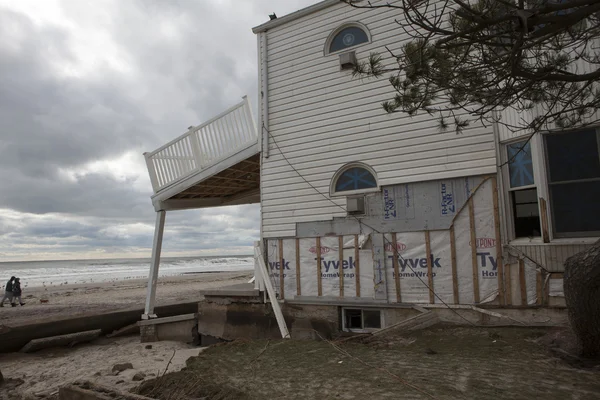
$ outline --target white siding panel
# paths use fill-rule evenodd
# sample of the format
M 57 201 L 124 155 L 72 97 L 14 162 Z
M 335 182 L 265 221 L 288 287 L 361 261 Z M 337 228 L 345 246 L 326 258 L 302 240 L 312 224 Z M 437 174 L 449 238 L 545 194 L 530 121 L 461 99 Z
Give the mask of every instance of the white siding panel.
M 339 71 L 339 55 L 324 56 L 323 49 L 329 33 L 344 22 L 358 21 L 366 25 L 372 35 L 372 43 L 355 48 L 359 59 L 365 59 L 371 51 L 385 52 L 385 46 L 398 50 L 403 44 L 403 33 L 394 20 L 401 14 L 394 10 L 358 11 L 342 3 L 271 29 L 267 32 L 268 66 L 269 75 L 268 92 L 270 138 L 269 142 L 270 156 L 263 159 L 261 182 L 263 236 L 269 238 L 295 236 L 296 223 L 326 220 L 345 215 L 346 199 L 337 197 L 328 200 L 331 180 L 336 171 L 348 162 L 359 161 L 368 164 L 376 171 L 380 185 L 388 185 L 490 173 L 496 170 L 494 139 L 491 127 L 473 126 L 458 135 L 453 131 L 439 132 L 437 119 L 424 114 L 411 117 L 400 113 L 389 115 L 381 108 L 381 102 L 390 99 L 394 93 L 387 79 L 353 79 L 350 73 Z M 301 174 L 302 179 L 289 163 Z

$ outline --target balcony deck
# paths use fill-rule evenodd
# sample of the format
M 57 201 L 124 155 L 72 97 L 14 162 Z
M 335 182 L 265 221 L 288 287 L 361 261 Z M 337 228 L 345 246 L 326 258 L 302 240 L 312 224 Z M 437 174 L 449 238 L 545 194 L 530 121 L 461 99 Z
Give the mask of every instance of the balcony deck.
M 240 204 L 256 203 L 260 201 L 260 165 L 258 136 L 247 97 L 243 101 L 203 124 L 192 127 L 184 134 L 154 151 L 144 154 L 154 193 L 152 201 L 156 211 L 211 207 Z

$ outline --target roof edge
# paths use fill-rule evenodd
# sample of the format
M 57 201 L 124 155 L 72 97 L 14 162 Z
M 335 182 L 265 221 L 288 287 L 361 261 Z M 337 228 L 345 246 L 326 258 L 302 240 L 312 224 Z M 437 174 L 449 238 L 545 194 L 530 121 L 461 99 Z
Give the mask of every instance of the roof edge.
M 315 12 L 317 12 L 338 3 L 343 2 L 340 0 L 325 0 L 308 7 L 307 7 L 291 13 L 279 18 L 274 19 L 253 28 L 252 29 L 253 33 L 257 34 L 258 33 L 265 32 L 270 29 L 284 24 Z

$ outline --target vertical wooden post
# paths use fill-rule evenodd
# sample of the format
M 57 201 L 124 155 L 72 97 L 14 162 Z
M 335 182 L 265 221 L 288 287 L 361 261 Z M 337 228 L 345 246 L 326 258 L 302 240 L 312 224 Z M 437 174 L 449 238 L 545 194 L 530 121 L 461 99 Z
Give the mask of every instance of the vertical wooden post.
M 388 300 L 386 268 L 385 261 L 385 257 L 384 234 L 380 233 L 371 235 L 372 245 L 373 266 L 374 296 L 374 300 Z
M 468 202 L 469 213 L 470 227 L 470 236 L 471 240 L 470 245 L 471 249 L 473 286 L 474 294 L 474 303 L 480 303 L 479 282 L 479 271 L 477 257 L 476 239 L 475 222 L 474 211 L 473 198 L 471 197 Z
M 151 261 L 147 290 L 147 294 L 144 314 L 142 315 L 142 319 L 156 318 L 154 311 L 156 290 L 162 245 L 166 211 L 162 210 L 157 212 L 156 217 L 154 237 L 152 250 Z
M 344 279 L 343 260 L 344 262 L 343 253 L 343 236 L 339 236 L 338 240 L 339 254 L 339 265 L 338 269 L 339 277 L 339 284 L 340 286 L 339 291 L 339 295 L 340 297 L 344 297 Z
M 512 284 L 511 271 L 512 269 L 510 264 L 505 265 L 505 292 L 506 290 L 505 299 L 505 304 L 508 305 L 512 305 Z
M 295 239 L 296 255 L 296 277 L 297 295 L 301 297 L 301 281 L 300 260 L 300 252 L 299 239 L 297 238 Z
M 523 259 L 519 259 L 519 279 L 521 298 L 521 305 L 526 306 L 528 305 L 527 292 L 526 280 L 525 275 L 525 267 Z
M 284 299 L 285 298 L 284 287 L 284 271 L 283 244 L 283 240 L 279 238 L 278 242 L 279 254 L 279 271 L 280 295 L 280 299 Z
M 451 257 L 452 278 L 453 288 L 453 296 L 454 304 L 459 304 L 459 298 L 458 283 L 457 270 L 456 251 L 455 236 L 454 225 L 450 225 L 450 235 Z
M 317 263 L 317 272 L 318 296 L 322 296 L 322 277 L 321 270 L 322 272 L 321 259 L 321 242 L 320 237 L 316 237 Z
M 503 261 L 502 252 L 502 248 L 500 226 L 499 206 L 498 195 L 497 179 L 495 176 L 492 180 L 492 195 L 493 201 L 494 223 L 495 232 L 496 254 L 496 258 L 498 279 L 499 301 L 500 305 L 506 304 L 505 291 L 505 286 L 504 288 L 505 281 Z M 510 293 L 508 295 L 510 299 Z
M 354 235 L 355 258 L 355 268 L 356 290 L 356 297 L 360 297 L 361 293 L 360 280 L 360 272 L 359 251 L 359 246 L 358 235 Z
M 434 286 L 432 266 L 431 251 L 430 236 L 430 232 L 427 230 L 425 233 L 426 255 L 428 275 L 429 295 L 429 300 L 430 304 L 435 304 L 434 290 Z
M 392 232 L 392 239 L 393 261 L 393 265 L 395 282 L 396 294 L 396 299 L 398 303 L 401 303 L 401 291 L 399 271 L 398 255 L 397 242 L 397 234 Z

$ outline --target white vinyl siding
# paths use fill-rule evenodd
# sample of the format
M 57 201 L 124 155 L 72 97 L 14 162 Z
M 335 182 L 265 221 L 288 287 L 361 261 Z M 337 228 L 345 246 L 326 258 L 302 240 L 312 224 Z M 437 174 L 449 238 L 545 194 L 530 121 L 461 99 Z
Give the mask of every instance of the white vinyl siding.
M 380 186 L 491 173 L 496 171 L 494 140 L 492 127 L 473 126 L 458 135 L 452 130 L 440 132 L 437 119 L 427 115 L 408 116 L 400 113 L 389 115 L 381 107 L 382 102 L 395 95 L 386 75 L 379 79 L 354 79 L 349 71 L 340 71 L 338 54 L 324 55 L 324 45 L 330 33 L 344 23 L 356 21 L 366 25 L 372 36 L 372 43 L 361 45 L 354 49 L 359 60 L 365 60 L 371 51 L 386 53 L 385 45 L 394 51 L 399 50 L 407 38 L 394 20 L 402 14 L 395 10 L 357 10 L 340 3 L 267 31 L 269 131 L 287 158 L 306 180 L 328 197 L 331 180 L 338 169 L 349 162 L 364 162 L 375 170 Z M 269 158 L 263 158 L 261 193 L 263 238 L 296 236 L 295 223 L 300 222 L 320 221 L 347 215 L 341 207 L 346 208 L 346 198 L 338 197 L 328 200 L 311 188 L 289 165 L 269 137 Z

